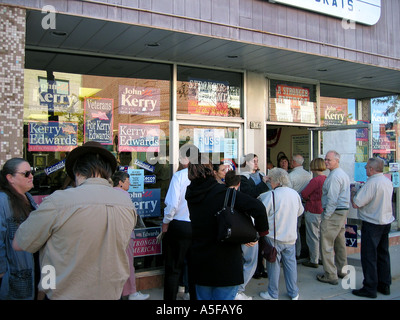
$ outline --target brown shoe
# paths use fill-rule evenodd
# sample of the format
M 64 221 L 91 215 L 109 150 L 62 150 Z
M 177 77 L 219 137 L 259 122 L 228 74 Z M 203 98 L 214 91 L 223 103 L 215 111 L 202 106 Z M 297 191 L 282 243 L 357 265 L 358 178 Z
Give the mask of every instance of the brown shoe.
M 327 278 L 324 274 L 320 275 L 317 275 L 317 280 L 324 283 L 328 283 L 333 285 L 337 285 L 338 283 L 338 279 L 331 279 Z
M 302 262 L 302 266 L 303 265 L 307 267 L 317 268 L 320 266 L 317 264 L 313 263 L 310 261 L 306 261 Z

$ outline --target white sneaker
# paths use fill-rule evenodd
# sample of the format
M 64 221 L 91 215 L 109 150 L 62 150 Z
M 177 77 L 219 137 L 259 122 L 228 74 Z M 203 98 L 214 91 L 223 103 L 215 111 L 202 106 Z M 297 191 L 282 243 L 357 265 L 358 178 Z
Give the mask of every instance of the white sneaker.
M 149 299 L 150 295 L 148 294 L 144 294 L 139 291 L 135 293 L 129 295 L 128 300 L 145 300 Z
M 266 300 L 279 300 L 277 299 L 276 299 L 270 296 L 268 292 L 268 291 L 264 292 L 260 292 L 260 297 Z
M 291 298 L 291 300 L 299 300 L 299 295 L 298 293 L 295 297 Z
M 252 297 L 247 296 L 244 292 L 238 292 L 235 297 L 235 300 L 252 300 Z

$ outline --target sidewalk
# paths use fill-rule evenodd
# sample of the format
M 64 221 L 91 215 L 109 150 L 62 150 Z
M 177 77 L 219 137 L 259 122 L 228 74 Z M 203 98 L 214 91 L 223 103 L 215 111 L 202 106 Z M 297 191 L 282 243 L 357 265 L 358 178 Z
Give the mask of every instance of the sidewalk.
M 352 294 L 350 289 L 343 289 L 341 278 L 338 285 L 332 285 L 319 282 L 316 278 L 317 274 L 323 273 L 323 267 L 319 266 L 317 269 L 306 267 L 299 263 L 297 264 L 298 270 L 298 274 L 299 300 L 400 300 L 400 245 L 394 245 L 389 248 L 391 257 L 392 278 L 391 293 L 388 297 L 378 293 L 377 299 L 371 299 L 358 297 Z M 251 279 L 245 290 L 246 295 L 250 296 L 255 300 L 264 300 L 258 295 L 262 291 L 267 291 L 268 279 Z M 362 288 L 363 275 L 361 265 L 360 254 L 353 254 L 348 256 L 348 263 L 355 267 L 356 275 L 356 289 Z M 143 290 L 141 292 L 150 294 L 150 300 L 162 300 L 163 292 L 163 288 L 153 288 L 155 289 Z M 290 300 L 286 293 L 286 289 L 283 274 L 281 270 L 280 283 L 280 289 L 279 300 Z M 344 280 L 345 285 L 350 282 Z

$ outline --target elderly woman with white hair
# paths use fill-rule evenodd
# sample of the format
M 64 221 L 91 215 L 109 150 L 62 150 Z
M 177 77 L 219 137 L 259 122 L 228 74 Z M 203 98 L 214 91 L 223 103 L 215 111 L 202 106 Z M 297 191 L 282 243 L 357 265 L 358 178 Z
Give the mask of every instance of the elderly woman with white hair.
M 277 300 L 279 294 L 278 285 L 279 287 L 280 264 L 282 261 L 287 293 L 292 300 L 297 300 L 299 297 L 299 290 L 297 286 L 297 273 L 296 252 L 295 245 L 297 237 L 297 218 L 303 213 L 304 209 L 299 194 L 290 187 L 290 181 L 287 172 L 280 168 L 272 168 L 268 175 L 273 190 L 262 194 L 257 198 L 265 205 L 269 226 L 269 233 L 264 240 L 267 241 L 277 249 L 277 260 L 273 263 L 267 262 L 267 268 L 269 280 L 268 289 L 266 292 L 261 292 L 260 295 L 263 299 L 270 300 Z

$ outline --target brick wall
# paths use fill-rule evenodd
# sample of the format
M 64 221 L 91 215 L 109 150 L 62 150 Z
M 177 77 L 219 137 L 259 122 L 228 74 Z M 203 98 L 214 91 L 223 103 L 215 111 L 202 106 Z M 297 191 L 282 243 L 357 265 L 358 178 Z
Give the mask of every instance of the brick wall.
M 5 161 L 13 157 L 22 157 L 23 153 L 23 121 L 24 99 L 24 64 L 25 56 L 24 52 L 25 40 L 25 10 L 20 8 L 4 6 L 0 5 L 0 19 L 1 23 L 0 28 L 0 95 L 0 167 L 2 167 Z

